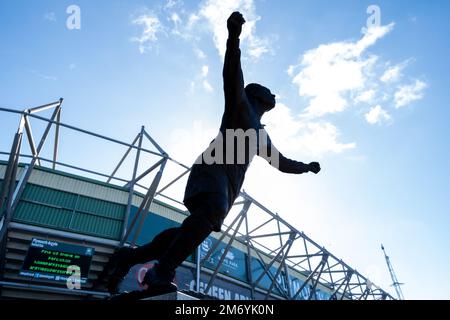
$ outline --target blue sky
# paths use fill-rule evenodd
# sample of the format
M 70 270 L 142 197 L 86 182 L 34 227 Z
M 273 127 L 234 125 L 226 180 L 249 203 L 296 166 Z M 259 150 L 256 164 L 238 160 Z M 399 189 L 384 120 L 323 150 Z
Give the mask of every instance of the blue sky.
M 242 38 L 242 60 L 245 82 L 260 82 L 278 95 L 278 107 L 263 119 L 273 140 L 285 155 L 306 162 L 318 160 L 324 170 L 318 175 L 282 175 L 259 159 L 255 159 L 247 175 L 245 190 L 301 230 L 389 291 L 390 278 L 379 245 L 384 243 L 403 288 L 405 297 L 411 299 L 448 299 L 450 290 L 449 265 L 450 190 L 449 107 L 449 3 L 445 1 L 271 1 L 267 0 L 205 1 L 162 1 L 2 1 L 0 5 L 0 107 L 23 109 L 64 98 L 62 121 L 131 142 L 142 124 L 174 158 L 189 165 L 215 135 L 223 111 L 222 70 L 226 18 L 235 9 L 241 10 L 246 18 Z M 95 145 L 66 133 L 61 150 L 61 157 L 69 162 L 108 172 L 120 157 L 120 150 Z M 0 151 L 8 151 L 18 118 L 2 113 L 0 119 Z M 81 29 L 68 30 L 66 9 L 75 3 L 81 10 Z M 373 4 L 380 8 L 381 22 L 364 32 L 370 14 L 365 11 Z M 36 133 L 43 129 L 36 123 Z

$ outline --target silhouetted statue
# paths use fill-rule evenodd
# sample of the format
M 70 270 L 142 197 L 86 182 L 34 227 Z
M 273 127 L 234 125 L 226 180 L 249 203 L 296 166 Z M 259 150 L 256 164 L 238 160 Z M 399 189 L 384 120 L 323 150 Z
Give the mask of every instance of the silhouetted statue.
M 159 234 L 149 243 L 137 248 L 122 247 L 113 256 L 107 266 L 109 277 L 108 288 L 111 293 L 117 292 L 117 286 L 133 265 L 154 260 L 159 260 L 146 274 L 142 283 L 148 289 L 135 293 L 136 298 L 161 294 L 177 290 L 176 285 L 172 283 L 176 269 L 212 231 L 220 232 L 223 222 L 239 193 L 244 180 L 245 173 L 254 154 L 261 156 L 282 172 L 298 174 L 309 172 L 317 173 L 321 170 L 318 162 L 306 164 L 285 158 L 272 144 L 260 121 L 264 113 L 275 107 L 275 95 L 268 89 L 258 84 L 250 84 L 245 87 L 241 68 L 239 38 L 245 20 L 239 12 L 235 12 L 227 19 L 228 37 L 223 71 L 225 102 L 225 108 L 218 136 L 198 159 L 192 167 L 185 190 L 184 203 L 190 214 L 179 227 L 167 229 Z M 245 140 L 243 156 L 239 154 L 239 150 L 235 144 L 232 150 L 226 148 L 238 138 L 225 139 L 227 132 L 241 129 L 240 133 L 253 131 L 257 133 L 257 144 L 252 146 L 250 140 Z M 212 158 L 218 159 L 220 152 L 225 160 L 211 163 L 205 160 Z M 226 140 L 224 144 L 216 144 L 221 138 Z

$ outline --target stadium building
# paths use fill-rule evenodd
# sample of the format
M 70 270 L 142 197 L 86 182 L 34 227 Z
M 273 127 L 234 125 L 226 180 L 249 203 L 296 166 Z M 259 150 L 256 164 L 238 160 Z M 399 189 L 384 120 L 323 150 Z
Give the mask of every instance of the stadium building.
M 2 299 L 102 299 L 108 296 L 107 292 L 91 290 L 93 283 L 116 248 L 121 245 L 138 246 L 149 241 L 162 230 L 179 225 L 188 214 L 182 203 L 165 193 L 176 184 L 182 184 L 190 168 L 171 158 L 143 128 L 131 144 L 63 123 L 60 118 L 62 99 L 56 102 L 23 111 L 0 108 L 0 113 L 17 116 L 19 126 L 14 136 L 1 135 L 2 139 L 11 139 L 11 150 L 1 151 L 0 170 L 0 295 Z M 237 300 L 290 299 L 294 300 L 363 299 L 393 299 L 391 295 L 372 283 L 365 277 L 332 254 L 246 193 L 242 192 L 225 222 L 221 232 L 211 234 L 177 270 L 175 281 L 181 291 L 209 299 Z M 58 155 L 59 134 L 61 129 L 125 147 L 126 151 L 112 173 L 108 174 L 57 161 Z M 121 291 L 139 289 L 140 282 L 153 261 L 133 267 L 121 285 Z M 54 131 L 53 159 L 46 159 L 41 153 L 50 133 Z M 128 179 L 116 177 L 126 159 L 132 159 L 132 177 Z M 165 171 L 169 163 L 180 168 L 182 173 L 162 184 Z M 40 122 L 44 129 L 42 136 L 36 141 L 31 128 L 31 119 Z M 144 154 L 150 154 L 156 159 L 154 164 L 141 170 L 140 160 Z M 46 110 L 54 111 L 50 118 L 40 116 Z M 25 142 L 29 147 L 31 154 L 22 153 Z M 156 151 L 143 147 L 145 139 Z

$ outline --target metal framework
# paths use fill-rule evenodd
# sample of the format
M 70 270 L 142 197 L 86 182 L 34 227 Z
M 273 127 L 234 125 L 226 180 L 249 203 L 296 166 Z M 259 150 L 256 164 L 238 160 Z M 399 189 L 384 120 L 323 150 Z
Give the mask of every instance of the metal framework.
M 389 257 L 386 252 L 384 247 L 382 243 L 381 246 L 381 248 L 383 252 L 390 275 L 393 282 L 392 285 L 394 287 L 399 300 L 404 300 L 403 292 L 402 291 L 400 286 L 404 284 L 399 282 L 396 275 Z
M 0 112 L 15 114 L 20 117 L 19 125 L 9 152 L 0 152 L 0 154 L 9 158 L 3 183 L 0 190 L 0 242 L 5 242 L 8 226 L 33 169 L 37 165 L 50 164 L 53 169 L 58 166 L 102 177 L 108 183 L 119 183 L 128 189 L 129 193 L 120 245 L 128 244 L 135 245 L 149 211 L 151 203 L 156 197 L 163 198 L 184 207 L 182 202 L 164 193 L 184 177 L 190 171 L 189 167 L 171 158 L 157 143 L 143 127 L 131 143 L 125 142 L 61 122 L 61 106 L 63 99 L 35 108 L 20 110 L 0 108 Z M 252 299 L 256 291 L 263 294 L 267 300 L 271 295 L 287 299 L 316 299 L 316 288 L 325 287 L 332 293 L 330 299 L 334 300 L 347 299 L 357 300 L 374 299 L 379 300 L 394 299 L 391 295 L 373 284 L 357 271 L 322 247 L 242 190 L 223 226 L 225 230 L 203 258 L 197 250 L 197 291 L 199 291 L 200 274 L 205 263 L 221 242 L 226 244 L 218 263 L 212 271 L 204 293 L 212 286 L 225 259 L 233 243 L 237 241 L 246 248 L 248 273 Z M 57 161 L 60 127 L 82 134 L 87 135 L 127 147 L 126 151 L 112 172 L 108 174 L 75 166 Z M 182 173 L 160 188 L 160 183 L 167 163 L 172 163 L 182 169 Z M 117 177 L 117 172 L 134 150 L 134 165 L 131 179 Z M 145 195 L 128 229 L 133 196 L 137 187 L 144 191 Z M 55 130 L 52 159 L 41 158 L 41 151 L 53 126 Z M 31 127 L 31 118 L 44 122 L 45 130 L 36 147 Z M 138 174 L 143 153 L 157 157 L 157 161 L 142 173 Z M 307 280 L 296 286 L 290 284 L 289 276 L 293 269 Z M 261 266 L 261 273 L 254 276 L 250 269 L 252 257 L 256 258 Z M 24 128 L 32 155 L 21 153 Z M 17 176 L 19 160 L 30 159 L 20 177 Z M 37 112 L 54 108 L 51 118 L 47 118 L 37 115 Z M 142 184 L 142 180 L 152 172 L 156 173 L 147 187 Z M 271 280 L 269 287 L 265 289 L 259 285 L 265 275 Z M 143 147 L 144 141 L 150 142 L 156 152 Z

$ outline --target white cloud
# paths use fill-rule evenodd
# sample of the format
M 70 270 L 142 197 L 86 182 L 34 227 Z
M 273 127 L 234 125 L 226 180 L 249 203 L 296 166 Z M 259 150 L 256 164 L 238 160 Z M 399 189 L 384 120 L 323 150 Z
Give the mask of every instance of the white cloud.
M 299 143 L 298 148 L 304 148 L 305 151 L 313 155 L 319 156 L 319 157 L 327 153 L 340 153 L 346 150 L 353 149 L 356 147 L 356 143 L 342 143 L 338 142 L 339 131 L 336 126 L 329 122 L 309 122 L 302 127 L 303 131 L 298 140 Z
M 199 74 L 196 75 L 195 79 L 190 82 L 190 87 L 188 93 L 192 95 L 195 91 L 197 87 L 202 87 L 206 92 L 210 93 L 214 91 L 214 88 L 208 80 L 207 78 L 209 73 L 209 66 L 207 65 L 203 65 Z
M 209 65 L 203 65 L 201 68 L 200 73 L 195 76 L 195 79 L 190 82 L 190 87 L 188 93 L 193 94 L 198 86 L 203 87 L 203 88 L 206 92 L 210 93 L 214 91 L 214 88 L 208 80 L 209 69 Z
M 198 48 L 194 48 L 194 51 L 196 55 L 199 59 L 206 59 L 207 57 L 207 55 L 202 50 Z
M 380 79 L 381 81 L 386 83 L 395 82 L 399 81 L 402 76 L 402 72 L 409 62 L 409 60 L 391 67 L 387 69 L 381 77 Z
M 288 71 L 286 71 L 289 76 L 293 76 L 294 72 L 296 68 L 296 66 L 294 65 L 290 65 L 287 70 Z
M 393 29 L 394 24 L 383 26 L 370 28 L 359 41 L 353 42 L 337 42 L 329 44 L 324 44 L 314 49 L 308 51 L 302 56 L 300 64 L 289 66 L 288 73 L 293 78 L 292 82 L 298 86 L 299 95 L 305 97 L 310 98 L 310 103 L 306 109 L 307 114 L 313 117 L 319 117 L 329 113 L 341 112 L 347 108 L 349 104 L 346 95 L 350 93 L 356 93 L 360 91 L 367 91 L 366 85 L 371 71 L 378 58 L 377 56 L 364 54 L 369 47 L 375 44 L 377 40 L 383 37 Z
M 355 149 L 356 143 L 341 143 L 337 141 L 339 137 L 339 131 L 333 124 L 323 121 L 305 121 L 300 117 L 296 117 L 292 115 L 290 108 L 282 103 L 277 103 L 276 107 L 265 116 L 266 129 L 270 136 L 274 144 L 285 156 L 299 159 L 303 158 L 320 157 L 329 154 L 341 153 L 349 149 Z M 210 143 L 211 139 L 217 135 L 217 127 L 210 125 L 214 121 L 204 119 L 202 120 L 197 120 L 183 128 L 179 128 L 173 131 L 169 136 L 171 139 L 171 154 L 174 158 L 187 164 L 192 162 L 199 153 Z M 192 81 L 191 86 L 196 86 Z
M 205 79 L 204 81 L 203 79 L 202 85 L 203 83 L 203 87 L 207 92 L 211 92 L 214 91 L 214 90 L 211 84 Z
M 191 13 L 189 16 L 187 25 L 187 29 L 191 30 L 194 26 L 200 19 L 199 15 L 195 14 L 196 13 Z
M 32 73 L 38 77 L 45 80 L 56 81 L 58 80 L 58 77 L 53 75 L 43 74 L 35 70 L 31 70 L 31 74 Z
M 363 103 L 368 103 L 372 101 L 375 97 L 376 92 L 374 89 L 370 89 L 360 93 L 355 99 L 355 102 L 358 103 L 362 102 Z
M 185 35 L 181 29 L 182 24 L 182 20 L 179 14 L 175 12 L 173 12 L 167 19 L 172 22 L 173 26 L 171 32 L 172 34 L 185 38 Z
M 164 6 L 164 9 L 168 10 L 169 9 L 174 9 L 172 8 L 177 7 L 183 5 L 183 1 L 181 0 L 168 0 Z
M 365 118 L 368 123 L 373 124 L 378 124 L 391 119 L 391 116 L 379 105 L 377 105 L 369 110 L 369 112 L 365 114 Z
M 281 152 L 285 152 L 293 154 L 297 156 L 309 156 L 320 157 L 330 153 L 340 153 L 346 150 L 355 148 L 357 143 L 342 143 L 338 142 L 339 132 L 338 128 L 331 123 L 326 121 L 313 121 L 307 120 L 301 117 L 294 117 L 288 107 L 282 103 L 277 103 L 276 107 L 266 116 L 266 127 L 275 145 Z
M 393 29 L 395 24 L 394 23 L 390 23 L 390 24 L 383 26 L 377 26 L 369 28 L 364 34 L 364 37 L 355 44 L 353 50 L 353 54 L 357 56 L 360 56 L 366 49 L 375 44 L 377 40 L 381 39 L 383 37 Z
M 207 76 L 209 71 L 209 67 L 207 65 L 203 65 L 202 68 L 202 77 L 206 77 Z
M 169 0 L 162 8 L 158 9 L 158 15 L 164 15 L 165 19 L 171 26 L 163 26 L 157 15 L 153 13 L 142 15 L 133 21 L 134 24 L 144 25 L 144 30 L 142 36 L 133 38 L 133 41 L 140 42 L 140 51 L 143 52 L 150 47 L 151 42 L 157 41 L 157 34 L 167 29 L 170 33 L 194 44 L 194 51 L 200 59 L 204 59 L 206 56 L 203 51 L 197 49 L 205 34 L 212 35 L 214 44 L 222 59 L 224 56 L 228 34 L 226 23 L 227 19 L 233 11 L 239 11 L 243 14 L 246 21 L 243 27 L 240 39 L 243 49 L 243 55 L 253 59 L 257 59 L 267 53 L 271 52 L 270 45 L 271 40 L 268 38 L 262 38 L 256 35 L 256 22 L 262 19 L 256 13 L 254 0 L 230 0 L 226 1 L 218 0 L 208 0 L 202 1 L 198 9 L 193 12 L 183 8 L 183 1 L 173 1 Z
M 201 76 L 203 79 L 202 84 L 204 89 L 208 92 L 212 92 L 214 91 L 213 87 L 206 78 L 207 78 L 209 72 L 209 68 L 208 65 L 203 65 L 201 69 Z
M 392 119 L 391 115 L 378 104 L 391 105 L 399 108 L 422 98 L 427 84 L 422 81 L 417 80 L 412 84 L 401 83 L 403 72 L 412 59 L 408 59 L 396 65 L 379 62 L 380 58 L 367 50 L 394 28 L 394 22 L 384 26 L 368 28 L 360 40 L 354 42 L 344 41 L 320 45 L 316 48 L 307 51 L 302 55 L 298 64 L 290 65 L 287 69 L 287 74 L 292 78 L 292 82 L 297 86 L 299 95 L 308 99 L 308 103 L 302 115 L 310 119 L 316 119 L 329 114 L 342 112 L 352 105 L 367 104 L 374 106 L 365 115 L 366 120 L 371 124 L 385 122 Z M 396 92 L 392 83 L 398 83 Z
M 204 151 L 214 137 L 217 136 L 218 130 L 216 127 L 211 125 L 211 119 L 200 118 L 191 122 L 186 122 L 183 127 L 177 127 L 168 132 L 169 146 L 168 150 L 171 157 L 187 165 L 191 165 L 199 154 Z M 191 81 L 191 86 L 195 88 L 195 83 Z
M 428 86 L 424 81 L 416 80 L 414 84 L 400 86 L 398 90 L 395 94 L 395 107 L 398 108 L 403 107 L 409 104 L 414 101 L 422 99 L 424 95 L 424 89 Z
M 176 13 L 172 13 L 171 17 L 170 15 L 170 20 L 174 23 L 175 27 L 177 27 L 179 26 L 177 25 L 181 23 L 181 19 L 179 15 Z
M 189 89 L 187 93 L 188 95 L 192 95 L 195 91 L 195 87 L 196 87 L 195 81 L 190 81 L 189 85 Z
M 412 23 L 416 23 L 417 21 L 417 17 L 415 16 L 411 16 L 413 17 L 409 17 L 411 18 L 409 19 Z
M 143 14 L 132 20 L 132 24 L 143 27 L 142 34 L 138 37 L 132 37 L 130 41 L 139 43 L 139 49 L 140 53 L 144 53 L 151 47 L 151 43 L 158 40 L 157 34 L 163 31 L 163 28 L 161 23 L 157 16 L 152 13 Z
M 44 15 L 44 19 L 51 22 L 56 22 L 56 17 L 55 12 L 49 12 Z
M 224 57 L 226 46 L 226 42 L 228 35 L 226 24 L 227 19 L 233 11 L 240 11 L 246 20 L 246 22 L 243 27 L 241 38 L 243 43 L 248 44 L 248 50 L 246 51 L 250 57 L 257 59 L 263 54 L 269 52 L 269 43 L 268 39 L 263 39 L 257 36 L 255 32 L 256 28 L 256 22 L 261 19 L 256 13 L 254 2 L 253 0 L 232 0 L 228 1 L 218 0 L 206 0 L 199 11 L 195 16 L 199 21 L 201 17 L 206 20 L 209 28 L 213 34 L 213 40 L 218 51 L 221 57 Z
M 410 85 L 399 84 L 397 93 L 391 83 L 400 82 L 403 76 L 403 71 L 412 59 L 410 59 L 393 66 L 388 63 L 380 63 L 378 56 L 368 52 L 369 48 L 375 44 L 393 29 L 394 22 L 384 26 L 368 28 L 360 40 L 354 41 L 343 41 L 320 45 L 313 49 L 307 51 L 301 56 L 298 64 L 290 65 L 286 70 L 292 81 L 297 87 L 300 96 L 307 98 L 308 104 L 300 116 L 304 121 L 301 126 L 297 126 L 296 145 L 302 145 L 304 149 L 319 155 L 328 152 L 339 152 L 356 147 L 355 143 L 342 143 L 338 141 L 338 129 L 332 123 L 320 120 L 326 115 L 343 112 L 351 106 L 357 106 L 370 104 L 372 108 L 364 114 L 366 121 L 371 124 L 389 123 L 393 117 L 379 105 L 394 105 L 398 108 L 423 97 L 423 91 L 426 86 L 425 82 L 417 81 Z
M 398 65 L 393 67 L 392 67 L 387 70 L 386 71 L 381 77 L 380 80 L 383 82 L 392 82 L 396 81 L 400 78 L 401 74 L 401 70 L 399 66 Z
M 37 75 L 40 77 L 45 80 L 56 81 L 59 79 L 55 76 L 49 75 Z

